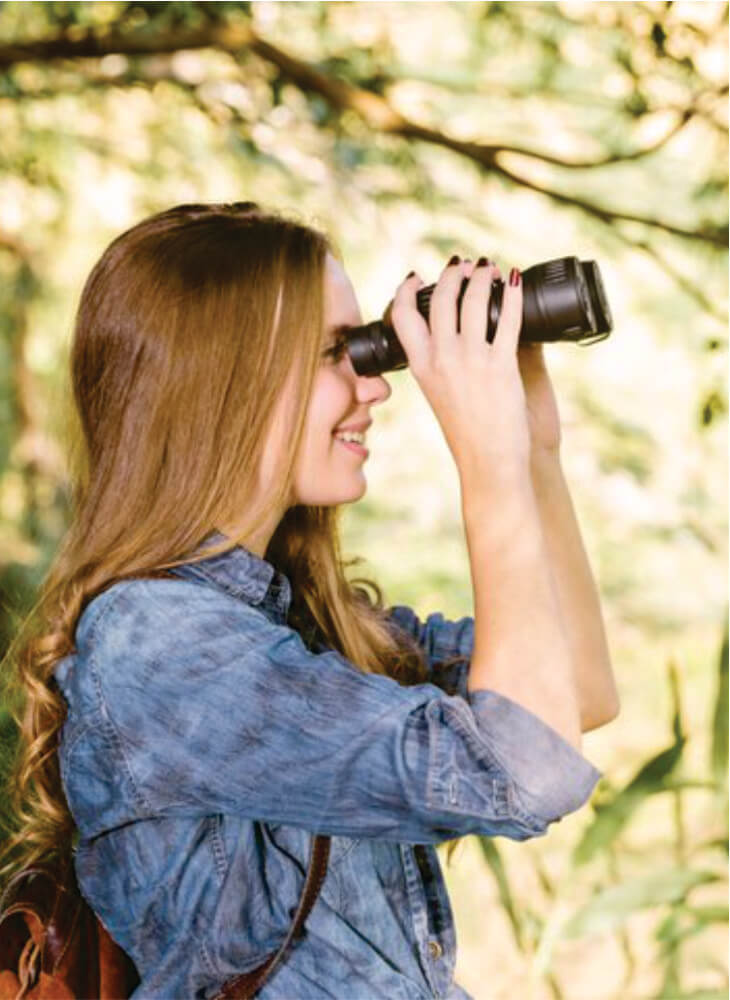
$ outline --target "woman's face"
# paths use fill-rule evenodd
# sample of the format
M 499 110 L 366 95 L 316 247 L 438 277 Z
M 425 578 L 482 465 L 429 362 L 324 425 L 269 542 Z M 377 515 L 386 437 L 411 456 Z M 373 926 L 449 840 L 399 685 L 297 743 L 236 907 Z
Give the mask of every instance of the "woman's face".
M 335 356 L 325 353 L 321 356 L 306 417 L 302 441 L 295 463 L 293 493 L 288 506 L 300 504 L 326 506 L 355 501 L 363 496 L 367 487 L 363 469 L 367 454 L 365 449 L 349 446 L 337 437 L 347 427 L 365 432 L 372 419 L 371 407 L 390 398 L 391 388 L 382 376 L 357 376 L 346 350 Z M 275 410 L 265 445 L 259 475 L 259 483 L 265 513 L 253 535 L 249 527 L 246 548 L 263 557 L 272 536 L 285 511 L 266 508 L 266 499 L 277 474 L 277 464 L 291 431 L 291 400 L 285 390 Z M 324 301 L 326 335 L 323 352 L 338 341 L 334 332 L 338 327 L 361 325 L 362 319 L 353 288 L 342 266 L 328 252 L 325 270 Z M 235 523 L 217 525 L 217 530 L 229 535 L 238 535 L 243 527 Z
M 356 374 L 346 350 L 338 354 L 323 354 L 308 409 L 302 442 L 297 460 L 295 477 L 296 503 L 316 505 L 330 505 L 357 500 L 365 493 L 367 485 L 363 468 L 367 459 L 367 429 L 373 418 L 372 407 L 388 399 L 392 389 L 382 376 L 364 376 Z M 329 252 L 326 257 L 325 280 L 325 352 L 337 342 L 336 329 L 343 326 L 357 326 L 363 322 L 353 287 L 340 263 Z M 347 443 L 339 437 L 348 428 L 365 434 L 364 447 L 356 443 Z

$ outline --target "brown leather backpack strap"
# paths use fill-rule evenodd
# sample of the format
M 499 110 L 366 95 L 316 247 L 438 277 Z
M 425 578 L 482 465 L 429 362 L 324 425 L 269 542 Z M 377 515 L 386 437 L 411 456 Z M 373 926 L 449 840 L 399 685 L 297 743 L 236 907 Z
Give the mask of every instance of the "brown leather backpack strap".
M 21 996 L 38 1000 L 69 998 L 101 1000 L 125 1000 L 140 981 L 131 960 L 113 940 L 79 892 L 70 858 L 62 862 L 31 866 L 17 873 L 9 882 L 0 900 L 0 998 Z
M 331 838 L 324 835 L 316 835 L 313 840 L 308 870 L 298 907 L 286 937 L 280 948 L 263 963 L 252 970 L 228 980 L 213 1000 L 248 1000 L 253 997 L 263 984 L 285 957 L 292 940 L 301 936 L 304 924 L 319 893 L 326 874 Z

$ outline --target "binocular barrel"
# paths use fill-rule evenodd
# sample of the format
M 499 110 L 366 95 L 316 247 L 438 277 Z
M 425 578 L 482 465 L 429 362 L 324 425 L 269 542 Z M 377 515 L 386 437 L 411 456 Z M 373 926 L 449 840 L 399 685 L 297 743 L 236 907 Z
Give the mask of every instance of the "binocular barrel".
M 598 265 L 595 261 L 581 261 L 576 257 L 563 257 L 536 264 L 522 272 L 523 298 L 523 311 L 520 342 L 573 341 L 585 346 L 606 339 L 613 327 L 612 317 Z M 407 367 L 407 357 L 391 325 L 382 319 L 346 331 L 346 347 L 356 373 L 364 375 L 374 375 Z M 504 280 L 498 279 L 492 281 L 485 338 L 490 344 L 494 339 L 504 293 Z M 416 296 L 417 309 L 428 323 L 430 302 L 435 286 L 431 284 L 419 290 Z M 464 278 L 457 302 L 458 312 L 469 280 Z

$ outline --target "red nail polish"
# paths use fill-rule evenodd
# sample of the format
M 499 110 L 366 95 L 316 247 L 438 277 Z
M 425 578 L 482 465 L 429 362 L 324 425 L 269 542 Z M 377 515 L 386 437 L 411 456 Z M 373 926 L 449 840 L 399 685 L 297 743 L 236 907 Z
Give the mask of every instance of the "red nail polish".
M 462 259 L 457 255 L 453 255 L 449 261 L 447 266 L 451 266 L 459 262 Z
M 519 285 L 521 281 L 521 273 L 517 268 L 513 267 L 510 272 L 509 279 L 509 286 L 515 287 Z

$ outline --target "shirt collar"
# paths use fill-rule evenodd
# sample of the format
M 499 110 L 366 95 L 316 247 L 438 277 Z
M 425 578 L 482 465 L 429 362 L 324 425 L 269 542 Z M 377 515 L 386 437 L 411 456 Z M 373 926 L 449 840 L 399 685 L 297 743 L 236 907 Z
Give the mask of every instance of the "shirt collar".
M 287 577 L 276 569 L 270 562 L 239 544 L 228 551 L 193 563 L 187 563 L 173 569 L 180 575 L 201 577 L 233 595 L 250 603 L 272 605 L 285 620 L 291 601 L 291 586 Z M 194 554 L 224 540 L 228 536 L 216 531 L 206 537 Z

